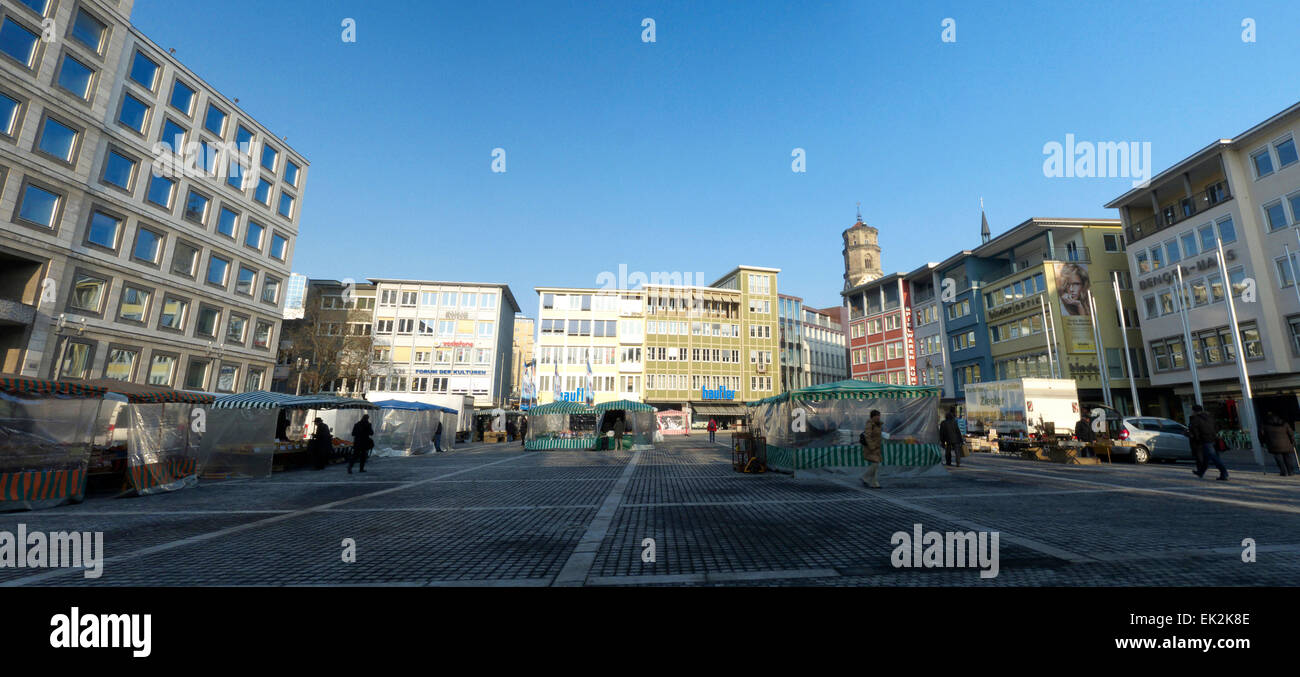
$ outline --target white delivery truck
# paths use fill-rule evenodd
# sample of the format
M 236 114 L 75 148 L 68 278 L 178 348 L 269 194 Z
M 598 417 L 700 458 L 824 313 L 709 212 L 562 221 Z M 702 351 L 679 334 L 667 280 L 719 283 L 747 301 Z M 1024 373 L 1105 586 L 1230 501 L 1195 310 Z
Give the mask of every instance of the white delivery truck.
M 970 435 L 987 435 L 989 430 L 995 430 L 998 435 L 1017 437 L 1041 434 L 1044 424 L 1053 424 L 1057 435 L 1071 435 L 1080 416 L 1079 403 L 1076 384 L 1073 379 L 1022 378 L 1001 381 L 969 384 L 965 385 L 967 428 Z

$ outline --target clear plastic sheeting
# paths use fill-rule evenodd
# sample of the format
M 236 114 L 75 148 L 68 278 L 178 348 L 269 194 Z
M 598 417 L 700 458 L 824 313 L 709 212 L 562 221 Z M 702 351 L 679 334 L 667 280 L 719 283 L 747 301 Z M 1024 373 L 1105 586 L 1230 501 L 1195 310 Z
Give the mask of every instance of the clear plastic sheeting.
M 686 415 L 681 410 L 668 410 L 657 412 L 658 425 L 663 435 L 684 435 L 689 434 L 689 427 Z
M 457 413 L 442 411 L 433 412 L 438 418 L 431 424 L 433 428 L 430 432 L 431 437 L 437 429 L 437 421 L 441 421 L 442 425 L 442 430 L 440 443 L 441 447 L 444 451 L 452 449 L 455 441 L 459 417 Z
M 26 398 L 0 393 L 0 511 L 41 509 L 81 500 L 84 495 L 86 476 L 101 400 L 76 398 Z
M 530 412 L 528 416 L 528 427 L 524 447 L 528 449 L 590 449 L 594 447 L 597 435 L 597 413 L 569 413 L 535 414 Z
M 378 413 L 380 418 L 379 425 L 375 425 L 375 445 L 371 455 L 384 457 L 417 455 L 434 451 L 433 436 L 441 412 L 434 410 L 381 409 Z M 447 432 L 447 427 L 444 423 L 444 436 Z
M 658 427 L 658 419 L 655 411 L 641 411 L 611 410 L 600 414 L 597 430 L 604 432 L 612 430 L 615 421 L 621 417 L 625 423 L 625 436 L 631 439 L 634 448 L 651 448 L 654 444 Z M 658 439 L 663 440 L 661 434 Z
M 275 449 L 274 437 L 278 413 L 277 409 L 209 409 L 207 413 L 206 428 L 199 445 L 199 465 L 202 479 L 266 478 L 271 476 Z
M 132 403 L 127 410 L 130 426 L 128 436 L 128 476 L 131 484 L 139 494 L 144 495 L 177 490 L 196 485 L 198 476 L 199 452 L 202 430 L 206 430 L 208 411 L 205 406 L 186 403 Z
M 808 400 L 792 397 L 782 401 L 764 402 L 751 407 L 753 424 L 766 439 L 769 465 L 775 468 L 792 469 L 845 465 L 863 465 L 859 435 L 865 429 L 872 409 L 881 411 L 884 437 L 884 466 L 927 466 L 939 461 L 938 421 L 936 399 L 931 397 L 861 399 L 857 398 Z

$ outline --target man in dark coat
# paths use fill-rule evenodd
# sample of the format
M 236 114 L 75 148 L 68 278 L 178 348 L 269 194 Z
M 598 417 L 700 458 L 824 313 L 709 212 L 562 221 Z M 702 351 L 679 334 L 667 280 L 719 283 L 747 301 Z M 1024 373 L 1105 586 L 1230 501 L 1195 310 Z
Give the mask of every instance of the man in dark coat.
M 440 419 L 436 425 L 433 435 L 433 442 L 435 447 L 435 451 L 439 453 L 443 451 L 441 447 L 441 439 L 443 431 L 443 425 Z
M 624 418 L 618 418 L 613 425 L 613 430 L 616 450 L 621 450 L 623 438 L 626 430 L 626 424 Z
M 1085 457 L 1095 455 L 1091 446 L 1096 440 L 1096 436 L 1092 426 L 1092 420 L 1084 413 L 1076 424 L 1075 429 L 1075 436 L 1077 440 L 1085 445 L 1081 451 L 1081 455 Z
M 332 430 L 318 417 L 314 419 L 315 428 L 309 444 L 309 448 L 317 470 L 323 470 L 329 462 L 329 457 L 333 450 L 332 438 Z
M 959 468 L 964 440 L 957 422 L 955 410 L 949 409 L 944 420 L 940 425 L 940 441 L 945 451 L 945 465 L 951 466 L 954 455 L 956 458 L 956 464 Z
M 1203 477 L 1210 463 L 1214 464 L 1220 473 L 1218 480 L 1223 481 L 1228 480 L 1228 471 L 1219 456 L 1215 447 L 1218 436 L 1218 431 L 1210 415 L 1199 404 L 1192 407 L 1193 412 L 1188 425 L 1191 448 L 1196 459 L 1196 469 L 1193 473 L 1199 477 Z
M 1269 452 L 1273 457 L 1282 476 L 1297 475 L 1294 440 L 1294 428 L 1275 413 L 1270 411 L 1266 413 L 1259 435 L 1263 449 Z
M 365 472 L 365 465 L 369 452 L 374 446 L 373 438 L 374 432 L 367 413 L 352 427 L 353 451 L 348 464 L 348 473 L 351 474 L 354 463 L 359 463 L 361 472 Z
M 521 446 L 524 446 L 526 442 L 526 438 L 528 427 L 528 421 L 526 416 L 520 418 L 520 432 Z

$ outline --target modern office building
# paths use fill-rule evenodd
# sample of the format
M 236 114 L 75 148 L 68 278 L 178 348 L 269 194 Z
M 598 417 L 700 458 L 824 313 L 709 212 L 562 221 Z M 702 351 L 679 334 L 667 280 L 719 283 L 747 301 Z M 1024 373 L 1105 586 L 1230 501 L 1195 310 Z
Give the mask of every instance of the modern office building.
M 286 287 L 283 319 L 287 320 L 300 319 L 304 316 L 304 306 L 307 294 L 308 280 L 307 276 L 299 273 L 291 273 Z
M 1165 414 L 1181 417 L 1193 398 L 1189 357 L 1195 362 L 1205 405 L 1223 420 L 1235 422 L 1234 404 L 1241 399 L 1234 331 L 1240 338 L 1257 404 L 1261 410 L 1274 409 L 1294 419 L 1300 416 L 1296 395 L 1300 392 L 1300 300 L 1295 286 L 1300 215 L 1300 155 L 1296 152 L 1300 129 L 1299 103 L 1233 137 L 1218 139 L 1155 175 L 1148 184 L 1127 192 L 1105 205 L 1119 210 L 1128 247 L 1128 262 L 1140 299 L 1143 347 L 1151 368 L 1152 384 L 1172 388 L 1179 401 Z M 1234 300 L 1238 325 L 1233 329 L 1227 301 L 1229 293 Z M 1222 243 L 1226 270 L 1218 264 L 1218 244 Z
M 845 333 L 843 326 L 838 320 L 841 308 L 819 309 L 803 306 L 800 353 L 803 359 L 799 372 L 808 387 L 848 379 L 848 373 Z
M 781 373 L 774 360 L 779 342 L 777 269 L 739 266 L 709 286 L 647 284 L 636 290 L 611 290 L 538 286 L 540 301 L 537 362 L 539 404 L 558 400 L 602 402 L 621 398 L 642 401 L 663 409 L 680 409 L 697 420 L 718 417 L 726 421 L 744 416 L 743 402 L 780 393 Z M 591 371 L 592 389 L 587 393 L 588 363 Z
M 804 324 L 803 299 L 785 294 L 779 294 L 778 299 L 779 363 L 783 391 L 795 390 L 810 384 L 804 379 L 806 358 L 804 346 L 803 328 Z
M 611 290 L 551 287 L 538 287 L 539 301 L 538 333 L 535 354 L 538 403 L 544 404 L 556 401 L 588 402 L 597 403 L 622 399 L 641 401 L 643 396 L 644 316 L 644 293 L 640 290 Z M 588 367 L 592 376 L 588 385 Z
M 129 23 L 133 0 L 26 0 L 0 5 L 0 287 L 0 371 L 47 377 L 104 378 L 229 393 L 269 387 L 309 164 L 300 154 Z M 55 30 L 54 39 L 41 39 L 46 30 Z
M 397 399 L 429 403 L 446 402 L 446 395 L 471 395 L 476 408 L 504 407 L 510 396 L 515 315 L 521 311 L 508 285 L 502 284 L 370 278 L 376 297 L 373 320 L 374 341 L 369 386 L 365 396 L 373 400 Z

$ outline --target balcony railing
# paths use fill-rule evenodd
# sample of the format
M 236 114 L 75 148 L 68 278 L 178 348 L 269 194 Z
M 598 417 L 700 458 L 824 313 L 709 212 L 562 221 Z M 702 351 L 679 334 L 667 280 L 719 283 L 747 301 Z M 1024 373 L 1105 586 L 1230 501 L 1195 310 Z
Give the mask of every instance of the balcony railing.
M 1064 248 L 1059 247 L 1057 248 L 1048 248 L 1044 250 L 1044 260 L 1049 261 L 1061 261 L 1089 263 L 1090 259 L 1088 248 L 1084 247 Z
M 1233 199 L 1227 188 L 1226 183 L 1220 182 L 1188 198 L 1181 199 L 1177 204 L 1164 207 L 1162 211 L 1147 218 L 1130 224 L 1126 231 L 1126 241 L 1130 245 L 1144 238 L 1155 234 Z

